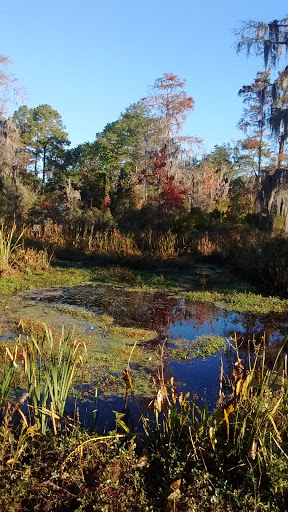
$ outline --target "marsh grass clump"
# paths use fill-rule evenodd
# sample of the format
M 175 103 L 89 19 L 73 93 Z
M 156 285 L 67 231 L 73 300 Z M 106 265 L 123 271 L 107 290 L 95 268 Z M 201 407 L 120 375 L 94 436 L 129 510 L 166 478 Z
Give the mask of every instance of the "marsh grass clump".
M 284 344 L 277 355 L 272 369 L 266 368 L 265 353 L 265 346 L 255 347 L 256 351 L 246 369 L 240 359 L 238 342 L 235 337 L 234 344 L 236 360 L 235 369 L 231 378 L 232 394 L 224 397 L 220 386 L 218 407 L 210 412 L 207 405 L 202 409 L 196 404 L 193 396 L 175 392 L 173 379 L 169 382 L 165 382 L 163 369 L 164 353 L 162 347 L 159 357 L 160 364 L 155 385 L 154 414 L 145 420 L 144 424 L 147 440 L 145 472 L 146 476 L 146 484 L 159 510 L 175 510 L 183 512 L 187 510 L 209 510 L 215 512 L 253 510 L 259 512 L 266 510 L 281 512 L 285 509 L 288 497 L 287 489 L 288 477 L 288 434 L 287 400 L 288 392 L 287 359 L 283 352 Z M 220 384 L 224 374 L 220 373 Z M 279 467 L 278 480 L 275 476 Z
M 12 257 L 15 253 L 15 251 L 21 246 L 20 241 L 23 237 L 25 230 L 23 228 L 17 236 L 17 228 L 15 222 L 10 229 L 6 227 L 2 224 L 0 231 L 0 271 L 6 269 L 10 266 Z
M 49 269 L 52 256 L 49 257 L 47 250 L 41 250 L 37 251 L 31 248 L 23 249 L 25 248 L 19 248 L 13 255 L 12 265 L 16 267 L 16 269 L 20 271 L 29 273 L 33 271 L 37 271 L 41 270 L 41 271 Z
M 120 255 L 136 255 L 141 254 L 136 244 L 133 234 L 126 235 L 121 233 L 118 229 L 114 228 L 115 229 L 102 232 L 97 230 L 90 239 L 88 237 L 88 247 L 91 252 L 100 253 L 110 253 Z
M 28 318 L 24 319 L 20 319 L 17 328 L 20 334 L 28 335 L 29 336 L 33 336 L 38 339 L 42 338 L 41 339 L 46 337 L 46 332 L 47 326 L 42 322 L 33 318 Z M 50 325 L 49 328 L 50 332 L 55 332 Z
M 101 272 L 101 276 L 104 282 L 106 280 L 109 282 L 124 283 L 135 284 L 137 281 L 138 276 L 131 270 L 127 268 L 118 265 L 114 266 L 111 266 L 111 267 L 107 269 L 103 269 Z
M 157 257 L 163 259 L 174 257 L 178 256 L 178 247 L 179 243 L 177 234 L 172 232 L 169 230 L 164 234 L 160 234 L 154 238 L 153 247 L 153 254 Z
M 95 320 L 99 318 L 99 315 L 96 314 L 81 307 L 64 306 L 57 304 L 55 308 L 56 310 L 70 315 L 75 318 L 85 319 L 86 320 L 90 321 Z
M 219 252 L 219 246 L 206 232 L 206 234 L 197 240 L 197 244 L 196 245 L 198 250 L 201 255 L 206 256 L 210 256 L 217 253 L 218 250 Z
M 47 326 L 38 322 L 33 323 L 30 319 L 26 322 L 21 320 L 19 326 L 23 334 L 16 340 L 16 344 L 12 354 L 10 348 L 5 346 L 4 365 L 1 388 L 2 406 L 8 400 L 10 391 L 14 382 L 16 370 L 21 377 L 21 383 L 25 382 L 28 402 L 28 417 L 24 419 L 27 424 L 35 425 L 42 434 L 46 433 L 49 425 L 53 427 L 54 434 L 60 428 L 64 413 L 67 398 L 77 366 L 82 360 L 81 349 L 84 353 L 86 349 L 84 343 L 73 340 L 70 332 L 66 335 L 63 328 L 61 337 L 58 339 Z M 20 408 L 16 406 L 15 411 Z M 16 358 L 20 359 L 19 363 Z
M 137 328 L 138 327 L 127 327 L 115 326 L 111 328 L 110 329 L 111 334 L 122 337 L 132 338 L 136 338 L 141 340 L 142 341 L 150 341 L 156 338 L 157 336 L 157 332 L 155 331 Z
M 27 228 L 17 229 L 15 222 L 10 229 L 2 225 L 0 229 L 0 265 L 1 277 L 17 277 L 19 272 L 28 272 L 43 270 L 48 270 L 52 256 L 49 257 L 46 249 L 37 251 L 31 248 L 24 248 L 24 243 L 23 238 Z

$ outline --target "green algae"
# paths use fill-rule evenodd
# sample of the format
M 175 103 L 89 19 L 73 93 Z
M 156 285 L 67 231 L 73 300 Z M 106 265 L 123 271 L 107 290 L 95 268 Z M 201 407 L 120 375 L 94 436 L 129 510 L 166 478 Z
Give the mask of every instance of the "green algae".
M 220 350 L 225 348 L 226 344 L 226 340 L 220 336 L 208 335 L 202 335 L 197 337 L 192 341 L 182 338 L 175 340 L 173 346 L 169 348 L 167 352 L 169 359 L 178 361 L 189 360 L 196 358 L 201 358 L 204 360 L 208 357 L 215 356 Z
M 185 292 L 180 295 L 194 301 L 213 303 L 218 306 L 230 311 L 249 312 L 257 314 L 280 313 L 288 310 L 288 300 L 277 298 L 279 297 L 266 297 L 262 295 L 248 292 L 248 293 L 233 291 L 222 292 L 214 291 L 194 291 L 190 292 Z
M 94 314 L 82 308 L 75 308 L 58 305 L 56 306 L 36 303 L 31 306 L 23 304 L 20 298 L 15 297 L 9 304 L 9 336 L 11 344 L 19 334 L 18 324 L 22 318 L 29 327 L 27 334 L 31 334 L 35 324 L 35 336 L 39 334 L 39 327 L 41 323 L 49 325 L 55 334 L 60 336 L 64 324 L 66 332 L 71 331 L 74 339 L 85 343 L 87 353 L 83 355 L 83 364 L 79 367 L 75 383 L 80 386 L 99 386 L 100 390 L 108 395 L 125 395 L 125 385 L 121 377 L 124 370 L 127 366 L 129 361 L 135 384 L 135 393 L 140 396 L 150 396 L 151 390 L 151 373 L 156 372 L 158 361 L 153 347 L 147 347 L 147 343 L 157 337 L 156 331 L 114 325 L 114 320 L 111 316 Z M 5 312 L 0 313 L 0 321 L 5 331 Z

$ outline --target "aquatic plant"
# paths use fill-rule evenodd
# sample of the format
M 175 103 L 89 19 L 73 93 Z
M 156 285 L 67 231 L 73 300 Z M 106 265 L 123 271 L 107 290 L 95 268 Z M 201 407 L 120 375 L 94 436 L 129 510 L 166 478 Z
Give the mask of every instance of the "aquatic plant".
M 109 253 L 121 255 L 134 255 L 141 254 L 135 242 L 133 235 L 125 235 L 121 233 L 118 229 L 114 229 L 111 231 L 103 231 L 105 232 L 96 231 L 91 238 L 88 238 L 88 247 L 90 251 L 98 253 Z
M 276 454 L 283 454 L 288 460 L 288 451 L 287 434 L 288 430 L 287 415 L 288 380 L 287 371 L 287 355 L 284 354 L 283 350 L 288 340 L 285 339 L 275 358 L 272 369 L 267 368 L 265 362 L 266 355 L 265 338 L 262 346 L 255 346 L 254 363 L 249 362 L 249 368 L 245 369 L 239 354 L 236 335 L 234 347 L 237 355 L 237 360 L 233 374 L 233 395 L 228 401 L 224 401 L 224 407 L 219 409 L 225 421 L 227 432 L 227 439 L 231 441 L 231 448 L 235 456 L 248 457 L 250 461 L 257 461 L 260 470 L 272 464 Z M 215 415 L 215 434 L 221 423 L 221 416 L 217 410 Z M 216 436 L 213 443 L 215 450 Z
M 103 281 L 107 280 L 108 282 L 125 283 L 134 284 L 138 282 L 139 282 L 138 276 L 131 270 L 125 267 L 122 267 L 118 265 L 112 265 L 111 267 L 107 269 L 103 269 L 101 272 L 101 277 Z
M 79 350 L 85 348 L 84 344 L 72 339 L 71 333 L 65 335 L 63 327 L 61 339 L 57 342 L 51 330 L 44 324 L 45 333 L 41 336 L 36 336 L 32 331 L 26 340 L 20 339 L 22 346 L 22 352 L 24 363 L 24 373 L 26 380 L 28 397 L 33 419 L 42 433 L 45 434 L 49 424 L 49 420 L 51 420 L 55 435 L 61 423 L 63 418 L 67 398 L 75 371 L 77 362 L 83 360 Z M 25 333 L 25 322 L 22 320 L 22 329 Z
M 227 292 L 211 291 L 202 291 L 182 292 L 181 295 L 195 301 L 206 302 L 211 302 L 225 309 L 235 311 L 249 311 L 254 313 L 265 314 L 271 312 L 280 312 L 287 311 L 288 307 L 288 300 L 282 299 L 278 297 L 268 297 L 258 294 L 233 291 L 232 292 L 227 290 Z
M 20 247 L 20 240 L 22 239 L 25 232 L 25 228 L 21 230 L 19 235 L 16 234 L 17 228 L 15 222 L 10 229 L 2 225 L 0 229 L 0 270 L 3 270 L 9 267 L 13 253 Z
M 219 252 L 219 244 L 216 244 L 214 240 L 206 233 L 206 234 L 197 240 L 197 248 L 200 254 L 205 256 L 209 256 L 216 253 L 218 249 Z
M 9 398 L 10 393 L 14 378 L 17 367 L 18 344 L 16 344 L 13 350 L 8 347 L 2 348 L 1 353 L 1 370 L 0 377 L 1 379 L 0 384 L 0 412 L 3 405 L 3 401 Z
M 201 358 L 204 360 L 208 357 L 216 355 L 221 349 L 225 348 L 226 344 L 226 340 L 220 336 L 206 335 L 196 336 L 195 340 L 191 341 L 181 338 L 174 341 L 172 347 L 168 348 L 167 353 L 168 357 L 173 360 L 190 360 L 196 358 Z
M 158 351 L 158 370 L 154 378 L 154 397 L 151 402 L 152 408 L 143 417 L 144 435 L 135 437 L 125 423 L 123 413 L 117 412 L 115 431 L 96 435 L 72 425 L 70 433 L 62 433 L 52 424 L 58 420 L 57 413 L 47 408 L 46 414 L 57 436 L 51 436 L 48 430 L 40 438 L 37 423 L 30 424 L 22 409 L 27 393 L 17 401 L 5 400 L 5 415 L 1 417 L 0 434 L 0 504 L 4 510 L 20 508 L 32 509 L 41 505 L 59 511 L 68 506 L 70 510 L 85 510 L 92 507 L 123 511 L 166 510 L 181 512 L 188 510 L 202 510 L 240 512 L 272 510 L 278 512 L 284 511 L 287 501 L 288 448 L 287 441 L 287 398 L 288 394 L 287 359 L 282 346 L 271 369 L 266 366 L 265 345 L 255 345 L 255 351 L 245 369 L 240 357 L 238 337 L 229 342 L 235 353 L 236 362 L 231 380 L 231 394 L 224 395 L 220 385 L 218 408 L 212 411 L 198 405 L 194 396 L 176 391 L 173 379 L 166 382 L 164 373 L 165 353 L 163 345 Z M 44 386 L 46 381 L 45 369 L 50 367 L 50 345 L 56 358 L 52 361 L 50 379 L 61 382 L 53 372 L 55 360 L 63 363 L 54 339 L 47 342 L 46 350 L 39 350 L 34 342 L 30 350 L 41 356 Z M 136 344 L 135 342 L 129 356 L 124 380 L 127 390 L 132 393 L 134 385 L 131 379 L 130 364 Z M 16 352 L 7 353 L 6 365 L 9 371 L 10 363 L 19 359 Z M 52 389 L 53 401 L 57 400 Z

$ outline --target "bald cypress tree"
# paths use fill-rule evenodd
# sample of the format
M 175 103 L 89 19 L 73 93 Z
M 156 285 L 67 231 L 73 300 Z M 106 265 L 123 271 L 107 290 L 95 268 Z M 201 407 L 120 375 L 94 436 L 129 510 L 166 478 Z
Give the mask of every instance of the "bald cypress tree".
M 238 52 L 246 50 L 248 56 L 252 53 L 263 57 L 265 68 L 277 68 L 282 57 L 288 56 L 288 16 L 284 18 L 266 23 L 259 21 L 246 21 L 236 33 L 238 40 L 236 47 Z M 283 70 L 279 72 L 279 76 L 275 81 L 272 87 L 272 97 L 270 121 L 271 130 L 279 143 L 278 160 L 279 167 L 283 163 L 285 148 L 285 143 L 288 137 L 288 65 Z

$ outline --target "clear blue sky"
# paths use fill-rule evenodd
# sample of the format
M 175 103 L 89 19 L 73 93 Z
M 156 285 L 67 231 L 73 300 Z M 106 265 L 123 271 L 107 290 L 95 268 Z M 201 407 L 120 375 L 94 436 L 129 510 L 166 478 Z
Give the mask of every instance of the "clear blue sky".
M 236 41 L 233 31 L 241 25 L 241 20 L 250 19 L 268 21 L 285 17 L 288 11 L 284 0 L 201 0 L 104 0 L 25 0 L 12 0 L 0 6 L 1 30 L 0 54 L 11 57 L 10 71 L 16 75 L 27 92 L 26 104 L 32 108 L 44 103 L 49 104 L 60 113 L 69 135 L 72 146 L 95 139 L 95 134 L 103 129 L 106 123 L 114 121 L 131 104 L 147 95 L 149 85 L 166 72 L 172 72 L 187 80 L 186 86 L 187 94 L 195 99 L 195 109 L 185 126 L 185 133 L 202 138 L 206 150 L 210 151 L 214 145 L 238 140 L 242 134 L 235 128 L 242 112 L 243 104 L 237 93 L 241 86 L 248 84 L 254 79 L 257 71 L 263 69 L 262 58 L 246 58 L 245 54 L 237 55 L 233 47 Z

